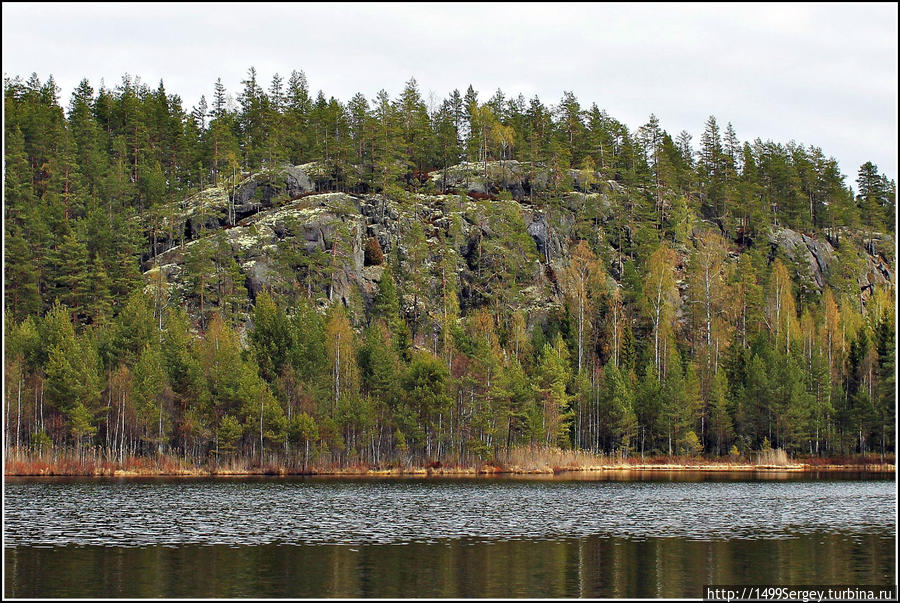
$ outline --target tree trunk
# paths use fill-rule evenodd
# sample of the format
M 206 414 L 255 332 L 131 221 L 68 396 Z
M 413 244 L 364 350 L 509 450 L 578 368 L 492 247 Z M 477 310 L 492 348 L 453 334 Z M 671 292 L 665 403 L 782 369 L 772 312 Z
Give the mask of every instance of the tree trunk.
M 158 445 L 158 450 L 161 455 L 163 452 L 163 447 L 162 424 L 162 402 L 160 399 L 159 406 L 159 413 L 158 436 L 159 440 Z
M 20 442 L 21 411 L 21 401 L 22 381 L 22 377 L 20 373 L 18 381 L 17 406 L 17 413 L 16 436 L 16 457 L 19 458 Z

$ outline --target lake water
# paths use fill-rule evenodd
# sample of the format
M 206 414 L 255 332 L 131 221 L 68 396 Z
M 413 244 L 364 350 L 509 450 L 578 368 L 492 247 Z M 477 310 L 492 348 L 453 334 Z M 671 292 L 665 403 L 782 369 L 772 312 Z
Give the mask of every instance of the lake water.
M 574 474 L 545 478 L 153 478 L 146 479 L 6 478 L 4 543 L 7 597 L 678 597 L 700 597 L 703 584 L 895 584 L 896 484 L 893 477 L 826 475 L 635 474 L 598 479 Z

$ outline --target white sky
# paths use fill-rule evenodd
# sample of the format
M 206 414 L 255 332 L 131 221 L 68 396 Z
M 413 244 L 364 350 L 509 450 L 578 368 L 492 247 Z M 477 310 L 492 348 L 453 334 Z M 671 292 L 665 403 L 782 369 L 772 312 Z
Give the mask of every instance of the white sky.
M 113 88 L 127 71 L 154 88 L 162 77 L 169 93 L 180 94 L 187 111 L 205 94 L 209 100 L 217 76 L 235 97 L 250 65 L 256 67 L 260 83 L 266 89 L 276 71 L 286 80 L 292 69 L 305 70 L 313 95 L 320 89 L 344 102 L 359 91 L 371 100 L 382 87 L 395 98 L 410 77 L 415 77 L 426 100 L 431 91 L 439 101 L 456 87 L 463 93 L 471 82 L 484 102 L 499 88 L 508 96 L 538 94 L 545 104 L 557 104 L 564 90 L 572 90 L 586 109 L 593 102 L 633 129 L 646 122 L 651 112 L 674 137 L 682 128 L 694 135 L 695 148 L 707 116 L 714 114 L 723 129 L 730 120 L 741 140 L 767 139 L 816 145 L 838 159 L 851 184 L 861 163 L 872 159 L 891 179 L 897 176 L 898 4 L 852 5 L 692 5 L 432 4 L 428 5 L 240 4 L 36 4 L 2 3 L 2 59 L 4 76 L 53 75 L 62 90 L 61 102 L 66 107 L 73 87 L 85 76 L 96 89 L 102 77 Z

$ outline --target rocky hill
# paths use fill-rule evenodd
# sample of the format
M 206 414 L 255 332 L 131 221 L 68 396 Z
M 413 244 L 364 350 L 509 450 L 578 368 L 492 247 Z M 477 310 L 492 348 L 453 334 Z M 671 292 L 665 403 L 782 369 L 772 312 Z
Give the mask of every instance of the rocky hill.
M 291 166 L 246 177 L 237 185 L 209 188 L 158 213 L 163 218 L 147 229 L 149 244 L 141 266 L 148 278 L 160 271 L 172 286 L 172 295 L 198 315 L 201 300 L 194 270 L 184 269 L 192 261 L 206 261 L 211 275 L 203 286 L 212 288 L 229 260 L 234 262 L 233 278 L 239 295 L 246 295 L 241 312 L 248 314 L 251 300 L 264 288 L 284 292 L 301 287 L 323 305 L 336 300 L 346 305 L 355 324 L 366 323 L 383 269 L 382 261 L 366 257 L 366 245 L 376 247 L 391 265 L 404 293 L 402 310 L 409 318 L 426 316 L 439 307 L 446 275 L 445 257 L 453 260 L 461 310 L 497 302 L 526 310 L 530 327 L 564 302 L 558 276 L 567 264 L 571 247 L 580 239 L 595 235 L 604 242 L 606 269 L 612 284 L 623 279 L 623 266 L 629 259 L 622 249 L 622 238 L 634 237 L 631 225 L 614 220 L 628 196 L 618 182 L 595 179 L 589 188 L 577 185 L 583 173 L 571 169 L 571 179 L 580 190 L 562 192 L 557 202 L 534 204 L 527 198 L 534 182 L 546 189 L 548 170 L 512 161 L 462 164 L 427 174 L 420 193 L 404 192 L 395 195 L 317 192 L 317 165 Z M 830 239 L 770 225 L 758 241 L 732 241 L 731 260 L 752 246 L 772 258 L 779 253 L 792 262 L 800 289 L 819 295 L 834 275 L 837 253 Z M 840 255 L 864 298 L 877 283 L 892 281 L 894 242 L 883 234 L 876 254 L 869 253 L 861 233 L 843 232 Z M 716 228 L 712 222 L 694 219 L 690 235 Z M 680 257 L 679 272 L 683 273 L 688 253 L 687 244 L 674 242 Z M 203 303 L 215 305 L 218 297 L 210 292 Z M 424 287 L 403 287 L 414 280 Z

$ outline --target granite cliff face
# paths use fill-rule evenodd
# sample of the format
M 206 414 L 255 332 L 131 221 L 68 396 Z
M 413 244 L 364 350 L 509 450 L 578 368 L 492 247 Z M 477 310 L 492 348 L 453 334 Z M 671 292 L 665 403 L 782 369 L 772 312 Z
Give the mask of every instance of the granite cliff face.
M 773 253 L 781 250 L 798 265 L 799 271 L 800 285 L 821 291 L 826 287 L 829 270 L 834 270 L 837 252 L 827 239 L 820 239 L 786 228 L 774 228 L 769 231 L 767 238 Z M 856 282 L 863 297 L 869 295 L 877 284 L 892 282 L 891 254 L 870 254 L 862 247 L 848 248 L 845 244 L 840 252 L 850 264 Z M 881 248 L 892 249 L 894 244 L 892 239 L 881 240 Z
M 362 324 L 373 302 L 384 266 L 366 264 L 365 247 L 374 238 L 401 284 L 402 310 L 409 316 L 430 316 L 440 308 L 448 267 L 455 269 L 461 310 L 484 304 L 501 304 L 525 309 L 529 324 L 540 322 L 564 301 L 558 277 L 567 264 L 570 249 L 584 234 L 575 229 L 587 211 L 594 218 L 591 227 L 603 231 L 602 239 L 614 244 L 612 214 L 626 192 L 617 183 L 597 180 L 584 192 L 572 191 L 560 194 L 558 202 L 538 208 L 526 199 L 536 180 L 545 189 L 549 171 L 513 161 L 463 164 L 429 174 L 430 190 L 449 191 L 442 194 L 403 193 L 400 197 L 315 191 L 321 180 L 317 165 L 291 166 L 245 178 L 234 190 L 212 187 L 160 213 L 163 218 L 147 226 L 149 245 L 142 266 L 148 276 L 159 269 L 171 285 L 174 297 L 195 311 L 198 306 L 197 284 L 189 279 L 186 265 L 192 261 L 209 266 L 210 283 L 223 260 L 230 257 L 249 301 L 267 287 L 280 292 L 301 288 L 324 303 L 343 302 L 356 324 Z M 835 263 L 836 252 L 830 241 L 784 228 L 771 228 L 765 237 L 772 256 L 780 251 L 796 264 L 801 286 L 822 290 Z M 856 245 L 854 270 L 861 294 L 892 278 L 892 254 L 871 255 Z M 608 266 L 611 279 L 623 278 L 615 261 Z M 570 175 L 575 184 L 585 176 L 574 169 Z M 881 246 L 893 249 L 892 239 Z M 216 302 L 210 293 L 207 304 Z

